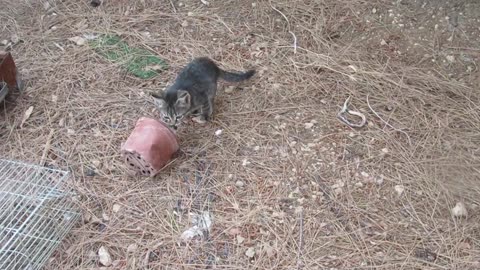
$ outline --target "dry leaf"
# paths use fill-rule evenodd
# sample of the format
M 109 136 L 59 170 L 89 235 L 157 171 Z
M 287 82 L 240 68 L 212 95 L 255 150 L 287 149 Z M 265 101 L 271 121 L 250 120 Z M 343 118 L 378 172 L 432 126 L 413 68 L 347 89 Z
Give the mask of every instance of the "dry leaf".
M 28 120 L 32 113 L 34 108 L 35 107 L 31 106 L 25 111 L 24 116 L 20 125 L 20 128 L 23 128 L 24 123 Z

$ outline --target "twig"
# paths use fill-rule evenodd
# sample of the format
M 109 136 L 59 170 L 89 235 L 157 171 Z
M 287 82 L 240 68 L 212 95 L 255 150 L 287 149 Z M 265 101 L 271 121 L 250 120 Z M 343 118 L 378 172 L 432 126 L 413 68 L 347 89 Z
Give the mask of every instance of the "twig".
M 350 127 L 355 128 L 359 128 L 363 127 L 366 123 L 366 116 L 362 113 L 354 111 L 348 109 L 348 104 L 350 100 L 350 97 L 346 99 L 343 105 L 341 110 L 337 113 L 337 118 L 344 123 Z M 360 124 L 356 124 L 352 123 L 346 118 L 342 115 L 345 113 L 349 113 L 347 114 L 355 115 L 361 117 L 362 120 L 361 120 Z
M 176 13 L 177 13 L 176 7 L 175 6 L 172 0 L 170 0 L 170 3 L 175 14 Z
M 293 36 L 294 41 L 293 46 L 294 50 L 294 54 L 296 54 L 297 50 L 297 38 L 295 34 L 291 31 L 291 28 L 290 23 L 286 15 L 279 10 L 273 6 L 271 2 L 269 2 L 270 5 L 272 9 L 279 13 L 282 17 L 286 20 L 288 28 L 288 32 Z
M 412 146 L 411 140 L 409 134 L 404 131 L 396 128 L 383 119 L 371 106 L 369 102 L 369 95 L 367 95 L 366 100 L 367 100 L 367 104 L 369 108 L 384 124 L 398 132 L 400 132 L 404 134 L 407 138 L 410 146 Z
M 45 165 L 45 160 L 49 150 L 50 150 L 51 145 L 51 141 L 54 133 L 54 129 L 51 129 L 49 135 L 48 135 L 46 143 L 40 160 L 40 165 L 43 166 Z
M 300 232 L 299 239 L 299 243 L 297 255 L 297 270 L 300 269 L 301 269 L 302 265 L 301 258 L 303 246 L 303 208 L 301 212 L 300 210 L 300 224 L 299 228 Z

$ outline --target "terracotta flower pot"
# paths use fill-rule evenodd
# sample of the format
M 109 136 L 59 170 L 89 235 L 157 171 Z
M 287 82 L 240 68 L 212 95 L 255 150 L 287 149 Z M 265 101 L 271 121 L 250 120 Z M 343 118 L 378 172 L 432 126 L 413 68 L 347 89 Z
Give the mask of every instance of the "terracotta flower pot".
M 144 117 L 143 117 L 138 120 L 134 129 L 128 139 L 122 146 L 122 154 L 128 167 L 130 172 L 137 175 L 152 176 L 156 175 L 170 160 L 175 153 L 179 150 L 179 145 L 175 133 L 166 125 L 156 120 Z

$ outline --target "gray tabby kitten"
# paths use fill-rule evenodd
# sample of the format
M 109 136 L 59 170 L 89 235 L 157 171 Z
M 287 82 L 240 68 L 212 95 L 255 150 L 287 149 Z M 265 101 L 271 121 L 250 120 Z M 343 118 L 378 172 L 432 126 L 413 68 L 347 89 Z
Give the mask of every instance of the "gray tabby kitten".
M 176 129 L 179 125 L 184 117 L 191 115 L 196 116 L 197 122 L 204 123 L 209 120 L 213 112 L 214 99 L 217 89 L 217 82 L 219 78 L 229 82 L 238 82 L 246 80 L 250 78 L 255 74 L 255 70 L 250 70 L 244 73 L 228 72 L 221 69 L 211 60 L 205 57 L 195 59 L 191 62 L 180 72 L 175 81 L 167 90 L 156 94 L 152 94 L 156 105 L 160 112 L 163 122 Z

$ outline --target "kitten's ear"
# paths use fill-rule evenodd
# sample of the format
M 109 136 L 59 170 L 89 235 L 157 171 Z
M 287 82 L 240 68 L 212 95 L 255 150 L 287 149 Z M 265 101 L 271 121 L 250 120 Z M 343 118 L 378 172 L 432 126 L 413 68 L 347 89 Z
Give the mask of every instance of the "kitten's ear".
M 165 102 L 163 94 L 152 93 L 151 95 L 153 98 L 155 104 L 160 108 L 165 108 L 166 106 L 166 102 Z
M 177 98 L 176 105 L 183 107 L 188 107 L 190 106 L 191 98 L 190 94 L 187 91 L 183 90 L 179 90 L 177 94 Z

